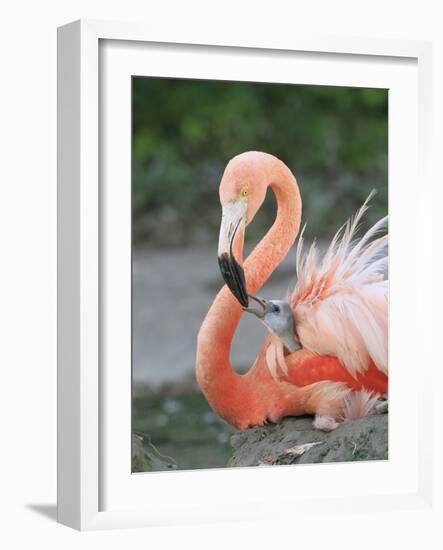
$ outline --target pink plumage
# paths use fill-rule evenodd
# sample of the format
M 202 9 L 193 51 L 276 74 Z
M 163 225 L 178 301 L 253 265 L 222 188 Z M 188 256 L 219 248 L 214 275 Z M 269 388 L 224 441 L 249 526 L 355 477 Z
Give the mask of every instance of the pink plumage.
M 298 337 L 303 347 L 319 355 L 329 355 L 337 357 L 353 377 L 366 371 L 371 359 L 379 371 L 388 374 L 388 344 L 387 331 L 389 283 L 384 277 L 388 259 L 387 252 L 388 234 L 379 235 L 387 226 L 387 217 L 380 220 L 359 239 L 354 239 L 360 223 L 368 207 L 371 194 L 358 212 L 337 232 L 323 257 L 319 259 L 318 251 L 315 241 L 307 253 L 303 255 L 303 230 L 298 242 L 296 264 L 298 281 L 290 298 Z

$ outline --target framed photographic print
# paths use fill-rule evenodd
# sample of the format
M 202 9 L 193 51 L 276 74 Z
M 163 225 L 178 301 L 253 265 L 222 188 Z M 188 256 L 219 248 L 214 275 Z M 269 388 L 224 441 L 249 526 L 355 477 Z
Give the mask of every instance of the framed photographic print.
M 429 185 L 426 154 L 430 120 L 430 46 L 426 43 L 301 36 L 250 42 L 163 36 L 137 25 L 84 21 L 59 28 L 59 175 L 59 319 L 58 452 L 59 522 L 82 529 L 283 517 L 293 511 L 348 510 L 358 502 L 363 510 L 381 510 L 431 506 L 430 437 L 423 421 L 429 403 L 423 393 L 423 381 L 430 376 L 431 352 L 422 349 L 429 336 L 419 320 L 429 304 L 423 297 L 429 291 L 421 265 L 429 263 L 430 250 L 417 244 L 429 224 L 424 206 Z M 424 361 L 419 375 L 413 365 L 419 356 Z

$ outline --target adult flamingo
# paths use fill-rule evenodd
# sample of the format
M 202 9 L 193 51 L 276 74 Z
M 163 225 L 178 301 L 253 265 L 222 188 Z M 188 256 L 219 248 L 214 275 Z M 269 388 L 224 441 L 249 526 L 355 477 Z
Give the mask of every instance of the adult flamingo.
M 303 274 L 291 301 L 306 305 L 312 297 L 310 307 L 300 307 L 295 318 L 295 333 L 303 348 L 291 353 L 289 344 L 280 347 L 275 337 L 267 335 L 257 359 L 246 374 L 240 375 L 231 368 L 229 356 L 233 337 L 243 311 L 249 307 L 248 290 L 256 302 L 261 300 L 253 296 L 267 280 L 286 255 L 298 235 L 301 217 L 301 199 L 295 178 L 286 165 L 274 156 L 259 152 L 246 152 L 232 159 L 226 167 L 220 186 L 220 199 L 223 209 L 218 252 L 221 271 L 227 285 L 219 292 L 206 316 L 198 335 L 196 369 L 197 380 L 211 407 L 224 419 L 239 429 L 279 421 L 282 417 L 304 414 L 315 414 L 314 426 L 323 429 L 334 429 L 341 418 L 365 415 L 374 404 L 371 392 L 385 393 L 387 389 L 387 284 L 381 283 L 380 269 L 384 261 L 371 261 L 382 245 L 379 239 L 365 247 L 369 239 L 382 225 L 383 219 L 352 250 L 349 245 L 359 219 L 347 225 L 342 240 L 337 246 L 337 234 L 317 274 L 314 249 L 304 258 L 298 255 L 297 263 Z M 242 265 L 245 226 L 251 222 L 264 200 L 268 186 L 273 190 L 277 201 L 277 217 L 269 231 Z M 354 308 L 332 307 L 332 295 L 340 291 L 347 293 L 358 305 Z M 338 318 L 342 331 L 333 328 Z M 348 285 L 353 276 L 360 284 Z M 280 376 L 276 376 L 276 364 L 281 366 Z M 347 322 L 343 314 L 353 316 Z M 361 397 L 352 400 L 353 394 Z

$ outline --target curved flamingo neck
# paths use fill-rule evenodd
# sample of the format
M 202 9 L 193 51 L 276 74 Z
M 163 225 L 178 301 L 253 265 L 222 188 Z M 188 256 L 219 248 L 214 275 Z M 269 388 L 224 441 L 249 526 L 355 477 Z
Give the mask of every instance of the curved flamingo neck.
M 255 293 L 261 288 L 284 258 L 293 244 L 298 234 L 301 220 L 301 200 L 298 186 L 294 176 L 286 165 L 275 159 L 276 165 L 272 171 L 272 177 L 269 185 L 275 194 L 277 203 L 277 215 L 274 223 L 265 236 L 245 261 L 244 267 L 249 293 Z
M 216 297 L 199 331 L 197 349 L 196 375 L 200 386 L 212 408 L 226 420 L 236 424 L 240 414 L 254 406 L 256 391 L 251 377 L 237 374 L 231 367 L 230 354 L 233 337 L 243 312 L 242 308 L 225 285 Z M 301 215 L 301 199 L 296 181 L 290 170 L 276 158 L 270 157 L 273 163 L 269 168 L 269 185 L 275 194 L 277 202 L 277 215 L 274 223 L 268 232 L 248 257 L 244 264 L 244 268 L 248 292 L 253 293 L 257 292 L 284 258 L 294 242 L 299 230 Z M 242 259 L 242 240 L 241 235 L 234 245 L 235 256 L 240 263 Z

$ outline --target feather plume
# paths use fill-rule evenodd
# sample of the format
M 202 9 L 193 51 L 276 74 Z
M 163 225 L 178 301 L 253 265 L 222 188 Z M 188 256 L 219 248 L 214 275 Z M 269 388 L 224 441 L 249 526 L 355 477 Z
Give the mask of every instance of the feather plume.
M 286 377 L 288 374 L 288 370 L 286 362 L 284 356 L 284 346 L 280 339 L 273 335 L 271 335 L 269 339 L 269 344 L 266 350 L 266 362 L 271 374 L 275 381 L 279 381 L 281 375 L 278 370 L 279 368 Z
M 373 413 L 378 402 L 380 395 L 365 391 L 358 391 L 356 392 L 352 392 L 347 395 L 344 400 L 343 414 L 341 420 L 344 421 L 350 421 L 365 417 Z

